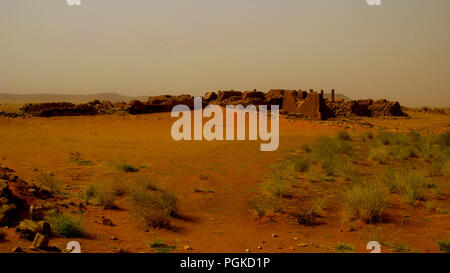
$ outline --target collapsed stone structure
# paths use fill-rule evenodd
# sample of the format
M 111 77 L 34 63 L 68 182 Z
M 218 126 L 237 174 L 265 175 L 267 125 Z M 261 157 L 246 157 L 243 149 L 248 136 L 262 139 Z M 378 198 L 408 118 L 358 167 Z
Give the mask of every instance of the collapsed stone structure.
M 281 113 L 294 113 L 298 116 L 314 120 L 325 120 L 331 118 L 359 116 L 373 117 L 384 116 L 406 116 L 398 102 L 390 102 L 386 100 L 359 100 L 351 101 L 335 100 L 335 93 L 333 88 L 330 99 L 325 99 L 323 89 L 320 92 L 296 90 L 273 89 L 266 93 L 256 90 L 243 92 L 234 90 L 213 92 L 207 92 L 203 98 L 203 106 L 213 104 L 222 106 L 231 105 L 279 105 Z M 117 103 L 95 101 L 83 104 L 61 103 L 49 103 L 27 104 L 22 107 L 19 111 L 19 115 L 44 116 L 42 117 L 59 116 L 70 116 L 87 115 L 110 114 L 120 110 L 132 114 L 137 114 L 167 112 L 171 111 L 174 106 L 180 104 L 184 104 L 193 109 L 194 103 L 194 97 L 189 95 L 170 96 L 170 95 L 157 96 L 149 97 L 148 101 L 141 101 L 135 100 L 128 103 L 121 102 Z

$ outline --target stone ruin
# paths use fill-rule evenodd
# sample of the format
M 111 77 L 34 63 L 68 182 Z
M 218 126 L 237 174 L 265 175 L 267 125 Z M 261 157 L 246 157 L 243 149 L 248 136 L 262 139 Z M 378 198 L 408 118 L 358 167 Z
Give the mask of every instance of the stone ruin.
M 385 100 L 355 100 L 351 101 L 335 100 L 335 93 L 332 89 L 330 99 L 324 98 L 324 91 L 316 92 L 312 90 L 307 91 L 297 90 L 273 89 L 266 93 L 256 90 L 243 92 L 234 90 L 213 92 L 207 92 L 203 97 L 203 106 L 213 104 L 222 106 L 231 105 L 279 105 L 281 114 L 293 114 L 297 116 L 313 120 L 323 120 L 334 118 L 360 116 L 370 117 L 391 116 L 406 116 L 399 103 Z M 110 114 L 120 111 L 132 114 L 170 112 L 175 105 L 183 104 L 193 109 L 194 97 L 189 95 L 172 96 L 168 95 L 150 97 L 146 102 L 135 100 L 129 103 L 121 102 L 113 103 L 106 101 L 95 101 L 87 103 L 75 104 L 65 102 L 57 103 L 40 103 L 26 104 L 20 108 L 18 113 L 13 115 L 2 114 L 8 116 L 39 116 L 43 117 L 58 116 L 72 116 L 89 115 Z

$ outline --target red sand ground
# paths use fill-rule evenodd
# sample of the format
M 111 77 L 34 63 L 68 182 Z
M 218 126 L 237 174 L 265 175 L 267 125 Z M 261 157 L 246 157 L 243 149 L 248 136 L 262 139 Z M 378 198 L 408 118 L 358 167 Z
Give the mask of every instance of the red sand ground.
M 281 215 L 271 215 L 258 219 L 251 208 L 251 201 L 270 165 L 275 162 L 283 155 L 305 143 L 314 143 L 320 135 L 333 135 L 342 128 L 331 122 L 290 121 L 282 119 L 280 126 L 280 146 L 277 152 L 259 152 L 260 141 L 246 142 L 175 142 L 170 135 L 170 129 L 174 120 L 169 113 L 133 116 L 125 115 L 13 119 L 0 117 L 0 164 L 14 169 L 21 178 L 27 181 L 34 181 L 36 174 L 35 169 L 50 171 L 71 187 L 70 193 L 79 194 L 87 183 L 99 181 L 109 181 L 117 177 L 130 180 L 134 175 L 115 172 L 110 165 L 122 159 L 137 166 L 146 165 L 139 173 L 155 177 L 179 196 L 181 214 L 188 216 L 187 220 L 171 220 L 176 230 L 146 229 L 133 217 L 124 199 L 117 201 L 121 210 L 106 210 L 96 207 L 88 207 L 85 221 L 90 238 L 78 239 L 84 252 L 152 252 L 147 243 L 161 237 L 167 244 L 177 246 L 175 252 L 185 252 L 184 246 L 188 245 L 193 248 L 192 252 L 244 252 L 247 248 L 254 252 L 334 252 L 335 243 L 342 242 L 354 245 L 358 252 L 368 252 L 365 248 L 368 241 L 368 234 L 378 233 L 386 241 L 405 243 L 410 247 L 421 252 L 438 252 L 437 241 L 450 237 L 450 214 L 431 213 L 423 205 L 412 210 L 397 200 L 388 210 L 391 221 L 373 227 L 359 223 L 352 232 L 342 219 L 340 205 L 332 203 L 328 205 L 321 220 L 323 224 L 312 228 L 299 225 Z M 412 113 L 412 119 L 366 119 L 377 126 L 405 130 L 417 128 L 439 132 L 450 128 L 450 116 L 418 113 Z M 28 251 L 29 242 L 19 238 L 12 228 L 8 227 L 6 241 L 0 242 L 0 252 L 8 252 L 16 245 Z M 80 166 L 69 161 L 69 152 L 80 152 L 82 156 L 95 162 L 95 166 Z M 72 239 L 52 238 L 49 244 L 63 247 Z M 440 205 L 449 209 L 449 192 L 447 187 Z M 101 224 L 101 216 L 111 219 L 116 226 L 110 227 Z M 356 126 L 350 131 L 359 132 L 367 129 Z M 382 246 L 382 252 L 392 252 L 390 247 Z M 206 192 L 195 192 L 194 188 L 202 189 Z M 306 242 L 304 247 L 296 246 Z M 118 240 L 111 240 L 112 235 Z

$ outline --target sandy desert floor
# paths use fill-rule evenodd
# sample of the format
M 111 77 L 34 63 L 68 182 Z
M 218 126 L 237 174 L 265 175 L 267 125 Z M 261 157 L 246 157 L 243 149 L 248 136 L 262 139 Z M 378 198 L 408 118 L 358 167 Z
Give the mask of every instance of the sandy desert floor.
M 335 246 L 340 242 L 354 246 L 356 252 L 368 252 L 365 245 L 374 238 L 382 242 L 382 252 L 400 251 L 405 248 L 420 252 L 439 252 L 438 241 L 450 237 L 450 197 L 449 178 L 444 176 L 435 177 L 435 182 L 440 188 L 440 198 L 434 201 L 439 210 L 428 210 L 423 201 L 415 207 L 408 206 L 395 195 L 386 211 L 388 221 L 376 224 L 367 224 L 357 221 L 351 225 L 345 220 L 339 203 L 333 196 L 335 187 L 341 180 L 312 182 L 301 176 L 298 180 L 299 203 L 308 200 L 309 196 L 328 196 L 319 225 L 311 226 L 299 225 L 285 213 L 270 211 L 261 217 L 256 214 L 252 203 L 258 195 L 264 178 L 271 166 L 282 158 L 301 149 L 302 144 L 314 144 L 320 136 L 327 135 L 334 136 L 345 128 L 332 121 L 321 122 L 301 120 L 293 121 L 282 119 L 280 125 L 280 146 L 277 152 L 259 152 L 260 141 L 188 141 L 176 142 L 171 138 L 170 129 L 174 120 L 168 113 L 142 115 L 114 115 L 79 117 L 23 118 L 0 118 L 0 165 L 14 169 L 19 177 L 30 182 L 35 182 L 37 171 L 53 172 L 65 185 L 65 196 L 76 205 L 87 184 L 120 180 L 126 183 L 138 175 L 146 175 L 156 179 L 161 186 L 174 192 L 178 196 L 180 213 L 183 217 L 171 219 L 172 229 L 148 228 L 136 219 L 125 197 L 118 197 L 115 202 L 118 209 L 106 210 L 99 206 L 88 205 L 82 216 L 88 237 L 72 239 L 55 237 L 49 243 L 63 248 L 71 240 L 79 241 L 83 252 L 156 252 L 149 244 L 159 238 L 172 247 L 171 252 L 250 252 L 336 252 Z M 395 131 L 407 131 L 414 128 L 422 132 L 440 133 L 450 130 L 450 116 L 411 112 L 411 118 L 362 119 L 374 124 L 376 129 L 355 125 L 345 129 L 353 136 L 368 130 L 375 131 L 378 126 Z M 20 238 L 13 227 L 5 228 L 6 238 L 0 244 L 0 252 L 9 252 L 13 247 L 21 246 L 27 253 L 30 242 Z M 135 173 L 118 172 L 113 166 L 121 160 L 141 168 Z M 77 152 L 94 163 L 90 166 L 80 165 L 70 161 L 69 154 Z M 63 211 L 76 212 L 79 208 L 62 202 L 58 205 Z M 103 218 L 111 219 L 115 226 L 102 225 Z M 376 175 L 379 167 L 370 169 Z

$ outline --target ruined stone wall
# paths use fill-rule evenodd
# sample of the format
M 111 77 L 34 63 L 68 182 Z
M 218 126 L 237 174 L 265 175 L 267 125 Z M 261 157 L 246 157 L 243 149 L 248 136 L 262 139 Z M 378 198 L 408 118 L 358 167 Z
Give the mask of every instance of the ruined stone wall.
M 222 106 L 240 104 L 246 106 L 251 104 L 256 105 L 278 105 L 281 113 L 294 113 L 307 118 L 315 120 L 324 120 L 333 117 L 340 117 L 363 116 L 371 117 L 386 116 L 405 116 L 398 102 L 390 102 L 386 100 L 357 100 L 353 101 L 333 100 L 324 99 L 322 90 L 320 93 L 312 91 L 308 92 L 304 91 L 277 89 L 273 89 L 266 93 L 257 90 L 241 92 L 232 90 L 228 91 L 210 92 L 205 94 L 203 102 L 203 107 L 209 104 L 214 104 Z M 61 103 L 48 103 L 26 104 L 15 115 L 0 113 L 0 115 L 12 117 L 26 115 L 47 117 L 54 116 L 68 116 L 87 115 L 110 114 L 120 110 L 132 114 L 138 114 L 164 112 L 170 112 L 175 105 L 184 104 L 193 110 L 194 104 L 194 97 L 187 95 L 172 96 L 168 95 L 150 97 L 146 102 L 135 100 L 129 103 L 115 103 L 95 101 L 83 104 Z

